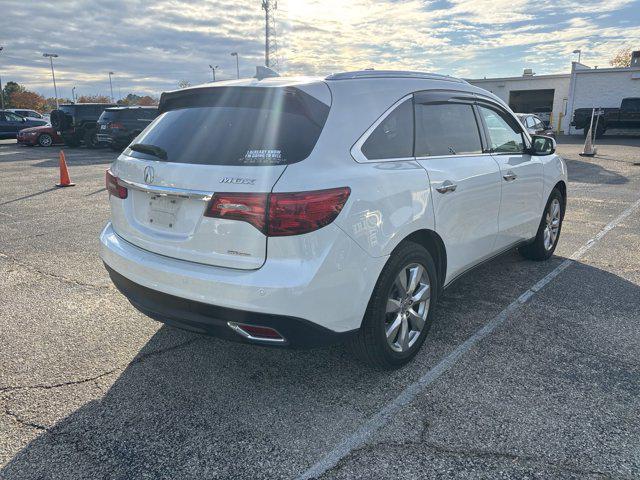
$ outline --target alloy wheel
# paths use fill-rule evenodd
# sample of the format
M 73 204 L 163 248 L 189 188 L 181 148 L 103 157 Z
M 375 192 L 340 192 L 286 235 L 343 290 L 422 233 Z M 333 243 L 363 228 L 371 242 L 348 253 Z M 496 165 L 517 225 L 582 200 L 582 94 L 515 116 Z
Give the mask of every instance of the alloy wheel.
M 546 222 L 543 235 L 544 246 L 547 251 L 551 250 L 555 244 L 558 236 L 560 226 L 561 208 L 559 200 L 555 197 L 549 205 L 548 209 L 545 216 L 545 222 Z
M 388 344 L 393 351 L 400 353 L 406 352 L 415 344 L 425 326 L 430 306 L 431 287 L 427 271 L 421 264 L 413 263 L 401 269 L 392 286 L 387 302 L 385 320 L 385 332 Z
M 45 147 L 53 145 L 52 144 L 52 138 L 49 134 L 44 134 L 39 137 L 38 142 L 41 146 Z

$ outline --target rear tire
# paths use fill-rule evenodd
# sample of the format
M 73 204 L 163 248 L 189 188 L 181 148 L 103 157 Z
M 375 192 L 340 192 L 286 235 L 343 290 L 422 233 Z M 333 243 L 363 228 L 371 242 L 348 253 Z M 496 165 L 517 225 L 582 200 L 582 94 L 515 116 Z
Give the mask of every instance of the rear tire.
M 425 339 L 432 324 L 433 312 L 439 290 L 438 277 L 434 261 L 428 251 L 422 246 L 412 242 L 406 242 L 395 249 L 382 271 L 374 289 L 362 322 L 361 328 L 351 342 L 351 346 L 356 356 L 366 363 L 374 367 L 388 369 L 397 368 L 407 363 L 416 355 Z
M 551 193 L 542 216 L 536 236 L 533 242 L 530 244 L 519 248 L 520 254 L 529 260 L 540 261 L 546 260 L 552 256 L 559 240 L 564 214 L 564 200 L 560 191 L 555 187 Z
M 42 147 L 48 147 L 52 145 L 53 143 L 53 139 L 51 135 L 49 134 L 44 133 L 39 136 L 37 140 L 38 145 Z

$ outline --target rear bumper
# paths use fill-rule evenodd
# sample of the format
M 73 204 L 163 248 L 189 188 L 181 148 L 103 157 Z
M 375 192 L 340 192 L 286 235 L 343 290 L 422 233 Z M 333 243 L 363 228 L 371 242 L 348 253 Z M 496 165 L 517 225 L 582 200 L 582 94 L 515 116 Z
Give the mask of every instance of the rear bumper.
M 335 344 L 348 340 L 356 331 L 350 331 L 338 333 L 303 319 L 277 315 L 251 312 L 221 307 L 182 298 L 160 292 L 135 283 L 121 275 L 105 264 L 113 283 L 138 310 L 153 319 L 176 327 L 233 341 L 281 347 L 307 348 Z M 253 325 L 272 328 L 282 335 L 285 341 L 277 343 L 267 340 L 249 339 L 239 334 L 229 326 L 229 322 L 246 325 Z
M 116 284 L 137 308 L 154 318 L 211 334 L 242 341 L 225 323 L 229 321 L 274 328 L 287 339 L 289 346 L 310 346 L 338 342 L 359 328 L 373 288 L 387 259 L 370 257 L 336 226 L 330 225 L 302 238 L 284 237 L 270 239 L 270 257 L 260 269 L 244 270 L 212 266 L 171 258 L 142 249 L 124 240 L 108 223 L 101 235 L 101 256 Z M 300 248 L 306 245 L 314 248 L 314 255 L 307 259 L 302 256 L 303 250 L 292 250 L 299 258 L 279 257 L 279 253 L 284 251 L 283 242 L 297 242 Z M 154 301 L 144 301 L 147 296 Z

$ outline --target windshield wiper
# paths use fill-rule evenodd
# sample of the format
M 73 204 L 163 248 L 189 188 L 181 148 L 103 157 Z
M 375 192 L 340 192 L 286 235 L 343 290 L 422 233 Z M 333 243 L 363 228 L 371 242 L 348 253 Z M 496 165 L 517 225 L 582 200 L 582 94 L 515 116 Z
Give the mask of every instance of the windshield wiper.
M 130 149 L 136 151 L 154 156 L 163 160 L 167 160 L 167 152 L 163 148 L 150 144 L 136 143 L 129 146 Z

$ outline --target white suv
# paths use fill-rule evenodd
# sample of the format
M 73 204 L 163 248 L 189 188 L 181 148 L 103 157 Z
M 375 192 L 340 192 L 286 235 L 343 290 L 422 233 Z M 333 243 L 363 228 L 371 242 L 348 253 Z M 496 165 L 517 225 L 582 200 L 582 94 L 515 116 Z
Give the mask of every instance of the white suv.
M 551 138 L 530 136 L 503 102 L 488 92 L 451 77 L 413 72 L 365 71 L 331 75 L 326 78 L 272 78 L 221 82 L 162 94 L 158 116 L 113 163 L 105 177 L 113 216 L 101 235 L 101 256 L 114 282 L 134 306 L 152 318 L 190 330 L 262 345 L 311 347 L 349 339 L 357 353 L 368 362 L 385 367 L 401 366 L 416 354 L 429 330 L 434 304 L 444 288 L 465 271 L 494 256 L 517 246 L 525 257 L 542 261 L 552 255 L 559 237 L 566 199 L 566 168 Z

